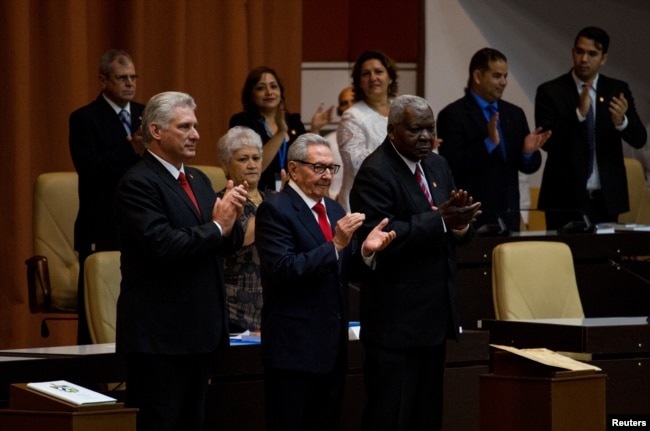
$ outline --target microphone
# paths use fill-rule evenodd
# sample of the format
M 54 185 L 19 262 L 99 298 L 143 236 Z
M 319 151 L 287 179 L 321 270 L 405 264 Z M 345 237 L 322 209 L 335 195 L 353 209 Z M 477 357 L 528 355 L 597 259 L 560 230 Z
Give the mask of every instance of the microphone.
M 556 229 L 558 234 L 592 233 L 596 230 L 596 226 L 592 223 L 587 214 L 579 210 L 573 209 L 559 209 L 547 208 L 543 209 L 533 208 L 523 208 L 519 211 L 524 211 L 533 212 L 537 211 L 547 213 L 564 214 L 568 216 L 563 219 L 570 221 Z M 581 218 L 583 220 L 571 220 L 576 216 Z
M 490 218 L 497 222 L 495 223 L 486 223 L 477 228 L 476 233 L 481 236 L 508 236 L 511 230 L 510 229 L 500 213 L 489 209 L 482 208 L 482 212 L 481 216 L 478 221 L 482 221 L 481 218 L 484 220 Z M 506 215 L 510 213 L 509 212 L 504 214 Z
M 595 227 L 590 220 L 586 214 L 582 213 L 583 221 L 571 221 L 566 224 L 558 229 L 558 234 L 564 234 L 587 233 L 592 233 L 595 231 Z
M 636 272 L 628 268 L 623 267 L 622 265 L 611 259 L 608 259 L 608 263 L 612 266 L 617 270 L 622 270 L 626 272 L 641 281 L 645 284 L 649 286 L 650 286 L 650 280 L 649 280 Z M 650 314 L 646 319 L 646 323 L 650 323 Z

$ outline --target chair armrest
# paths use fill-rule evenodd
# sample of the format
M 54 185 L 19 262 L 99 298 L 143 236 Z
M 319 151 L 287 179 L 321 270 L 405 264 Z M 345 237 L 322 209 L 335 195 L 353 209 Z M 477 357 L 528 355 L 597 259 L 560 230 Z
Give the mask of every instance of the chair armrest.
M 50 281 L 47 257 L 38 255 L 30 258 L 25 261 L 27 268 L 28 296 L 30 312 L 35 313 L 55 310 L 51 310 L 52 302 Z

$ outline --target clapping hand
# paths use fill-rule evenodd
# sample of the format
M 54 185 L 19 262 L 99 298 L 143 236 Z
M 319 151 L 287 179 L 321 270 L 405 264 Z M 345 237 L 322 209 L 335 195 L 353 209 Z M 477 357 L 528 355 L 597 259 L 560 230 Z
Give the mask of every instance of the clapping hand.
M 142 157 L 146 149 L 143 140 L 143 136 L 142 127 L 140 126 L 135 132 L 132 136 L 127 136 L 127 140 L 131 143 L 133 150 L 138 156 Z
M 468 195 L 467 191 L 461 189 L 457 191 L 451 191 L 449 199 L 438 207 L 444 221 L 445 225 L 454 230 L 462 230 L 470 223 L 476 221 L 476 217 L 481 214 L 480 208 L 481 202 L 474 203 L 472 197 Z
M 311 127 L 310 131 L 313 133 L 318 133 L 322 127 L 330 123 L 332 119 L 332 114 L 334 109 L 334 105 L 330 106 L 327 110 L 324 109 L 324 105 L 325 104 L 321 103 L 314 114 L 311 121 Z
M 542 127 L 538 127 L 533 131 L 526 136 L 524 140 L 524 144 L 523 151 L 524 154 L 529 154 L 541 148 L 550 137 L 552 133 L 550 129 L 542 133 Z
M 213 221 L 218 223 L 221 227 L 223 236 L 228 236 L 232 229 L 236 220 L 240 217 L 247 199 L 248 184 L 245 180 L 240 186 L 234 186 L 233 180 L 229 180 L 223 198 L 217 198 L 213 208 L 212 217 Z
M 340 251 L 349 244 L 354 233 L 362 224 L 365 219 L 365 214 L 361 213 L 349 213 L 337 221 L 334 238 L 332 240 L 336 249 Z
M 381 251 L 389 245 L 396 237 L 396 232 L 393 230 L 384 233 L 383 229 L 388 225 L 388 218 L 384 218 L 381 222 L 377 224 L 367 237 L 362 246 L 362 255 L 366 257 L 375 252 Z
M 625 115 L 628 108 L 628 103 L 623 93 L 620 93 L 618 97 L 614 96 L 610 102 L 609 109 L 611 116 L 612 121 L 617 127 L 622 125 L 624 121 Z

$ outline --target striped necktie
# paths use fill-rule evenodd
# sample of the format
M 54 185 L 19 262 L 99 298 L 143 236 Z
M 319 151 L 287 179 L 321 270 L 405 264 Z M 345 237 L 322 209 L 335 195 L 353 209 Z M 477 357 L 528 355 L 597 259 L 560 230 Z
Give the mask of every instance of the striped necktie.
M 435 205 L 434 204 L 428 188 L 425 181 L 419 164 L 416 165 L 415 174 L 416 180 L 417 180 L 420 186 L 420 187 L 428 201 L 431 206 Z
M 131 123 L 130 119 L 129 114 L 125 109 L 122 109 L 119 114 L 119 116 L 127 133 L 128 137 L 132 135 L 131 128 Z

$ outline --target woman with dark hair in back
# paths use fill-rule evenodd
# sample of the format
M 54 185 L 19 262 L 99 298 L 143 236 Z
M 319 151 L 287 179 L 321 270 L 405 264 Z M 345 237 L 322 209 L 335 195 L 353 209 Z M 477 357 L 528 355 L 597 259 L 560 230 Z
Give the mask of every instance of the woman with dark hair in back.
M 285 100 L 285 89 L 275 70 L 265 66 L 260 66 L 250 71 L 244 84 L 241 95 L 241 99 L 244 111 L 231 116 L 229 127 L 242 126 L 255 130 L 261 137 L 263 144 L 263 172 L 258 186 L 259 190 L 278 190 L 280 182 L 280 173 L 282 169 L 286 169 L 286 156 L 288 148 L 298 136 L 306 132 L 305 127 L 301 121 L 300 114 L 287 112 Z M 325 125 L 331 121 L 332 107 L 325 111 L 322 104 L 313 116 L 311 124 L 311 132 L 316 133 Z

